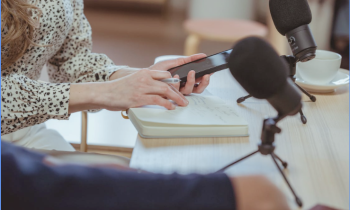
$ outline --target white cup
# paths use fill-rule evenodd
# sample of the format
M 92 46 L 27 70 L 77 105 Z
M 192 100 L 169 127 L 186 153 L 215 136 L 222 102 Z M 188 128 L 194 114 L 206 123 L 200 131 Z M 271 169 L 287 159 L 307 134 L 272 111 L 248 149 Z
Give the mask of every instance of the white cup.
M 306 62 L 299 62 L 297 65 L 297 69 L 298 73 L 302 78 L 304 80 L 309 83 L 318 85 L 322 85 L 330 83 L 335 77 L 341 65 L 342 56 L 336 53 L 328 51 L 320 50 L 316 50 L 316 58 L 310 61 Z

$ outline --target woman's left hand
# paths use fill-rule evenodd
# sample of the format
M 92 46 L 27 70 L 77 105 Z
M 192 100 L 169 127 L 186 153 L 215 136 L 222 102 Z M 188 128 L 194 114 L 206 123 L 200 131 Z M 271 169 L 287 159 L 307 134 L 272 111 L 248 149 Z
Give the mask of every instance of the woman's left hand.
M 195 79 L 195 71 L 193 70 L 191 71 L 190 71 L 187 77 L 187 81 L 185 86 L 180 88 L 180 83 L 173 85 L 175 88 L 179 89 L 181 93 L 186 95 L 192 93 L 202 93 L 209 84 L 210 78 L 211 75 L 206 75 L 200 78 Z M 149 68 L 149 69 L 154 70 L 165 70 L 165 71 L 171 68 L 185 64 L 202 58 L 206 57 L 206 55 L 202 53 L 200 54 L 196 54 L 191 56 L 183 57 L 175 59 L 163 61 L 155 64 L 150 67 Z M 175 74 L 174 78 L 179 78 L 179 76 Z
M 195 79 L 195 71 L 193 70 L 188 73 L 186 85 L 184 87 L 180 87 L 180 83 L 172 85 L 182 93 L 182 94 L 187 95 L 193 93 L 202 93 L 209 84 L 210 78 L 211 75 L 206 75 L 200 78 Z M 171 68 L 185 64 L 202 58 L 206 57 L 206 55 L 202 53 L 200 54 L 196 54 L 191 56 L 183 57 L 175 59 L 163 61 L 160 62 L 155 64 L 148 68 L 148 69 L 153 70 L 161 70 L 166 71 Z M 134 68 L 128 68 L 124 69 L 121 69 L 117 71 L 111 75 L 110 80 L 113 80 L 121 78 L 137 72 L 140 69 Z M 179 78 L 179 76 L 175 74 L 174 78 Z

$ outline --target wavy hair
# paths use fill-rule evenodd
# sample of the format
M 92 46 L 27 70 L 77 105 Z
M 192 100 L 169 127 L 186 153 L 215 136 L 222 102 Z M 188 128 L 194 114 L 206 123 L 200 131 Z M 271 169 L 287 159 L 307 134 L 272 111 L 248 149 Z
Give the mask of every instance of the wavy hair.
M 40 9 L 24 0 L 1 0 L 1 26 L 2 36 L 1 45 L 2 51 L 7 44 L 8 46 L 7 56 L 3 56 L 1 63 L 1 68 L 4 69 L 8 67 L 17 61 L 26 51 L 31 45 L 39 46 L 33 42 L 33 38 L 35 29 L 39 27 L 39 18 L 42 13 Z M 33 12 L 35 10 L 39 13 L 37 18 L 33 18 Z

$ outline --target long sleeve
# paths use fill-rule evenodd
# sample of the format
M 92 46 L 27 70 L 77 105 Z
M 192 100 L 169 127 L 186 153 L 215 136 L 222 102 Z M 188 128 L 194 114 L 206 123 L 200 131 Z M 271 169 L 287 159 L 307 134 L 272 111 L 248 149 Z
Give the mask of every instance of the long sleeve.
M 48 70 L 50 81 L 55 83 L 64 82 L 76 83 L 87 82 L 99 82 L 108 81 L 111 74 L 118 70 L 127 66 L 116 66 L 106 55 L 93 53 L 91 52 L 92 48 L 92 31 L 90 25 L 83 12 L 84 7 L 83 0 L 74 0 L 72 3 L 74 20 L 66 38 L 60 49 L 48 62 Z
M 65 83 L 56 84 L 50 83 L 41 83 L 37 81 L 29 79 L 29 78 L 23 75 L 15 74 L 9 74 L 1 77 L 1 135 L 11 133 L 22 128 L 42 123 L 49 119 L 68 119 L 69 117 L 68 111 L 69 103 L 69 97 L 70 85 Z
M 69 83 L 92 82 L 101 82 L 108 81 L 111 74 L 120 69 L 127 66 L 117 66 L 105 55 L 92 53 L 91 28 L 83 12 L 83 0 L 61 1 L 38 1 L 37 5 L 42 11 L 42 16 L 40 19 L 40 27 L 35 30 L 34 38 L 34 42 L 43 46 L 30 46 L 24 55 L 15 63 L 6 69 L 2 69 L 1 88 L 2 97 L 1 110 L 1 135 L 11 133 L 19 129 L 42 123 L 49 119 L 68 119 L 69 115 L 68 112 L 70 87 Z M 41 68 L 47 64 L 51 84 L 43 84 L 35 80 L 39 79 Z M 2 46 L 1 56 L 6 59 L 8 46 Z M 6 30 L 1 32 L 3 37 L 6 33 Z
M 71 210 L 93 210 L 97 209 L 110 210 L 122 209 L 127 210 L 152 210 L 163 209 L 174 210 L 178 209 L 185 210 L 232 210 L 236 208 L 234 192 L 231 183 L 225 174 L 197 175 L 180 176 L 180 175 L 141 174 L 129 171 L 123 171 L 104 168 L 92 168 L 72 165 L 68 166 L 49 166 L 42 163 L 42 155 L 33 153 L 6 143 L 2 142 L 1 149 L 2 177 L 2 208 L 7 209 L 25 210 L 29 209 L 44 210 L 56 210 L 60 209 Z

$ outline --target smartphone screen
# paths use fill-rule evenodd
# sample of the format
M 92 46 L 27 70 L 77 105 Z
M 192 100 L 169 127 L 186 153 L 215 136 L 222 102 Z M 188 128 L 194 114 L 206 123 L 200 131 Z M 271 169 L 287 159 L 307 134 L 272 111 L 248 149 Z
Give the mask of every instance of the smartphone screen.
M 187 81 L 187 76 L 189 71 L 194 70 L 196 73 L 196 78 L 202 77 L 203 76 L 207 74 L 209 74 L 228 68 L 227 64 L 227 60 L 232 50 L 231 48 L 230 50 L 224 51 L 195 61 L 176 67 L 173 68 L 168 70 L 172 75 L 172 76 L 179 75 L 180 79 L 181 79 L 182 83 Z

